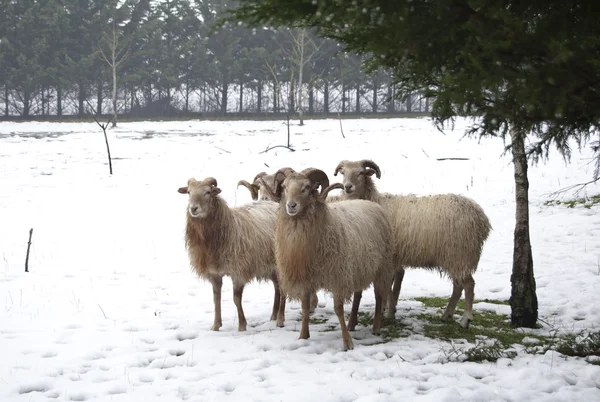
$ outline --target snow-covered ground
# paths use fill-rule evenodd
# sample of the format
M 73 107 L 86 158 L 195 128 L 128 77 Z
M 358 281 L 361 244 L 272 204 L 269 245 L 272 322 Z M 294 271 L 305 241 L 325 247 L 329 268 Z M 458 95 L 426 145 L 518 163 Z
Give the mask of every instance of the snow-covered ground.
M 525 354 L 493 363 L 447 362 L 451 344 L 415 334 L 385 344 L 361 325 L 353 335 L 356 349 L 345 353 L 330 296 L 320 292 L 320 306 L 314 315 L 329 322 L 311 327 L 311 339 L 298 341 L 300 312 L 298 303 L 288 303 L 286 327 L 279 329 L 269 319 L 274 289 L 270 283 L 248 285 L 243 295 L 249 329 L 239 334 L 229 278 L 223 285 L 223 329 L 212 333 L 213 304 L 211 286 L 192 275 L 183 242 L 187 197 L 175 191 L 190 178 L 216 177 L 225 199 L 233 206 L 251 202 L 247 189 L 235 187 L 239 179 L 251 180 L 260 170 L 271 172 L 282 166 L 322 168 L 334 183 L 333 171 L 340 159 L 374 159 L 383 170 L 378 186 L 383 191 L 424 194 L 454 192 L 473 197 L 487 211 L 493 226 L 476 275 L 475 301 L 487 298 L 505 300 L 509 298 L 514 220 L 513 167 L 500 139 L 461 139 L 466 120 L 441 134 L 425 119 L 343 120 L 345 139 L 341 136 L 338 120 L 308 121 L 304 127 L 292 126 L 294 153 L 282 148 L 260 154 L 267 146 L 285 143 L 286 127 L 280 122 L 217 122 L 203 121 L 124 123 L 109 133 L 115 175 L 109 176 L 103 136 L 95 123 L 0 123 L 0 401 L 93 400 L 136 401 L 216 400 L 263 401 L 525 401 L 600 400 L 600 367 L 550 351 L 542 355 Z M 531 231 L 540 316 L 545 323 L 566 333 L 600 327 L 600 216 L 597 208 L 544 206 L 548 193 L 590 179 L 593 168 L 588 151 L 574 154 L 568 166 L 555 152 L 548 163 L 530 168 Z M 437 274 L 412 269 L 405 275 L 397 317 L 406 317 L 423 306 L 414 298 L 424 296 L 449 297 L 451 285 Z M 29 274 L 23 272 L 29 228 L 34 228 Z M 364 311 L 373 311 L 373 293 L 366 291 L 360 308 Z M 437 161 L 449 157 L 467 157 L 467 161 Z M 496 306 L 500 312 L 509 314 L 508 306 Z M 588 189 L 591 195 L 600 192 L 598 186 Z M 490 308 L 483 302 L 474 309 Z

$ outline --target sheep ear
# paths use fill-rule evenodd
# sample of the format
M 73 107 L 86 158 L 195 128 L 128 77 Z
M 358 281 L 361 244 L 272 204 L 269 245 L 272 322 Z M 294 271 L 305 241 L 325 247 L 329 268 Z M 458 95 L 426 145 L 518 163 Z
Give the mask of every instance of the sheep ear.
M 217 187 L 213 187 L 211 190 L 211 192 L 213 195 L 217 195 L 221 193 L 222 190 L 221 189 Z
M 178 192 L 182 194 L 186 194 L 189 193 L 188 188 L 187 186 L 183 187 L 180 187 L 178 190 Z
M 365 170 L 365 174 L 368 176 L 371 176 L 377 173 L 375 170 L 369 168 Z M 379 175 L 378 176 L 379 178 Z

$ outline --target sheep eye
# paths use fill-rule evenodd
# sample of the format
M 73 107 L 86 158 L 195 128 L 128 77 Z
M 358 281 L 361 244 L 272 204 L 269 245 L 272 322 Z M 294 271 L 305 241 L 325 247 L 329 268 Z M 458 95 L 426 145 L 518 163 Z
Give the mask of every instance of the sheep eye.
M 205 195 L 210 195 L 210 193 L 212 192 L 209 191 L 205 192 Z
M 359 175 L 364 175 L 364 171 L 361 171 L 361 173 L 360 171 L 358 175 L 361 176 Z

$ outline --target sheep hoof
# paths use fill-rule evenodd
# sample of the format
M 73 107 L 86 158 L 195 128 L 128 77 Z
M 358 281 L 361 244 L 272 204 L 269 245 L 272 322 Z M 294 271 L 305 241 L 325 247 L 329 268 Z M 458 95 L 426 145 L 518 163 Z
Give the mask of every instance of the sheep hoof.
M 273 313 L 270 318 L 271 321 L 275 321 L 277 318 L 277 314 L 275 313 Z
M 278 320 L 276 325 L 281 328 L 284 327 L 284 323 L 285 322 L 281 321 Z
M 452 315 L 449 315 L 445 313 L 441 316 L 441 321 L 444 322 L 448 322 L 448 320 L 452 318 Z
M 353 350 L 354 348 L 353 343 L 350 339 L 347 343 L 344 343 L 344 351 Z
M 460 322 L 461 327 L 465 329 L 468 329 L 471 321 L 473 320 L 467 317 L 463 317 Z
M 221 327 L 221 325 L 214 324 L 211 328 L 212 331 L 219 331 L 219 330 Z
M 240 332 L 242 332 L 246 331 L 246 325 L 241 326 L 241 324 L 238 328 L 239 333 Z

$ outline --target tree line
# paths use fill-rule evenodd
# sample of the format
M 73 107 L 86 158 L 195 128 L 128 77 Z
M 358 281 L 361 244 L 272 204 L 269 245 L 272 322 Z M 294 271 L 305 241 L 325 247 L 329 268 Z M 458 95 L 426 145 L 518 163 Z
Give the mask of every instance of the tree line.
M 6 117 L 60 116 L 115 113 L 143 117 L 209 114 L 295 113 L 300 114 L 331 113 L 428 112 L 430 103 L 417 92 L 402 100 L 390 100 L 395 90 L 389 71 L 383 69 L 367 74 L 361 71 L 362 57 L 346 51 L 334 41 L 317 37 L 311 29 L 251 29 L 231 23 L 219 24 L 219 19 L 230 6 L 226 0 L 18 0 L 0 0 L 0 77 L 2 114 Z

